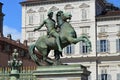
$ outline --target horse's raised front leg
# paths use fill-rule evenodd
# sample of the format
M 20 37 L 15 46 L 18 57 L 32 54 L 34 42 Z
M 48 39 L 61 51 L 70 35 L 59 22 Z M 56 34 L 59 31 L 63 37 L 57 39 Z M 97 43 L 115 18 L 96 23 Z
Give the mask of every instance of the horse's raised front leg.
M 85 42 L 85 39 L 82 37 L 75 38 L 71 37 L 68 37 L 67 39 L 72 45 L 72 43 L 75 44 L 81 41 Z
M 86 43 L 86 45 L 89 51 L 90 50 L 91 52 L 91 43 L 89 39 L 85 36 L 81 36 L 77 38 L 69 37 L 68 36 L 68 40 L 72 45 L 72 43 L 75 44 L 81 41 L 85 43 Z
M 91 41 L 87 38 L 89 37 L 87 37 L 83 35 L 84 36 L 80 36 L 84 39 L 84 43 L 85 42 L 88 49 L 89 51 L 93 50 L 90 48 L 92 48 Z

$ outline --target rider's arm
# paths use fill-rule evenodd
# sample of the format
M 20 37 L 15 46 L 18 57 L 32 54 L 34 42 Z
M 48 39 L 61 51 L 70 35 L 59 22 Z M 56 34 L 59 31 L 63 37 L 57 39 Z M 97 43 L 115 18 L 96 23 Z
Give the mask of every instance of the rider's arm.
M 42 24 L 33 30 L 34 31 L 41 29 L 45 23 L 45 21 L 43 21 Z

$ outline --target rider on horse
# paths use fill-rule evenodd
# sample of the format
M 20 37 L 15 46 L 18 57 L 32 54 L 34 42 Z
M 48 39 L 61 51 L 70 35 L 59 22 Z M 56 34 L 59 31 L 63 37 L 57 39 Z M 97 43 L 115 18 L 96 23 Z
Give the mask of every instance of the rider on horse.
M 54 37 L 58 47 L 58 49 L 61 53 L 62 51 L 62 49 L 60 43 L 60 38 L 58 33 L 55 28 L 55 22 L 56 24 L 55 20 L 52 19 L 53 15 L 53 13 L 54 12 L 50 11 L 48 13 L 48 18 L 44 20 L 42 24 L 38 27 L 33 30 L 35 31 L 41 29 L 41 26 L 42 28 L 44 24 L 45 25 L 47 29 L 47 32 L 48 36 L 53 36 Z

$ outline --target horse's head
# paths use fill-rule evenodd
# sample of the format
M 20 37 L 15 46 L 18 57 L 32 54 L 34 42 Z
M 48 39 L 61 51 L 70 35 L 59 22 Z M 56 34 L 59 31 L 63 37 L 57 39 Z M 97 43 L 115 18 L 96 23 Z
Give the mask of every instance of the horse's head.
M 63 13 L 63 20 L 66 21 L 69 19 L 70 21 L 72 17 L 73 16 L 69 13 Z
M 60 18 L 64 21 L 67 21 L 68 19 L 71 20 L 72 15 L 69 13 L 65 13 L 62 11 L 58 11 L 56 15 L 56 17 L 62 17 Z
M 56 17 L 61 16 L 63 15 L 63 11 L 58 11 L 56 15 Z

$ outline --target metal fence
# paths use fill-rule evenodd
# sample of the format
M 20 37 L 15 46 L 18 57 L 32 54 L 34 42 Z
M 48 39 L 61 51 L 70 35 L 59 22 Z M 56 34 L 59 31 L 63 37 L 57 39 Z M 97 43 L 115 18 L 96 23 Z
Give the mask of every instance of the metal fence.
M 20 77 L 19 80 L 37 80 L 35 76 L 32 75 L 33 70 L 36 70 L 36 67 L 21 67 L 20 71 L 19 75 L 20 73 Z M 9 77 L 11 69 L 8 67 L 0 67 L 0 80 L 9 80 L 10 79 L 10 75 Z

